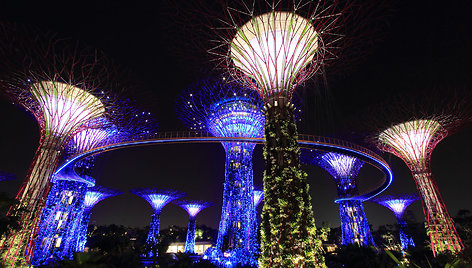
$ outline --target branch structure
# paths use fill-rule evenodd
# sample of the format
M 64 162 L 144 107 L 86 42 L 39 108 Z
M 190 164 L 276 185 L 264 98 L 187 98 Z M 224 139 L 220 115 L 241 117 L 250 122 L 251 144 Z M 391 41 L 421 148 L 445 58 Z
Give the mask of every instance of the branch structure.
M 432 176 L 430 165 L 431 154 L 437 144 L 449 134 L 448 127 L 457 124 L 453 122 L 454 118 L 446 116 L 432 116 L 427 118 L 412 120 L 390 126 L 377 134 L 377 144 L 381 150 L 392 153 L 402 159 L 407 164 L 411 171 L 423 203 L 423 209 L 427 224 L 427 232 L 430 237 L 432 248 L 434 255 L 445 251 L 458 252 L 463 249 L 463 245 L 454 226 L 453 222 L 448 213 L 445 205 L 441 197 L 437 186 Z
M 154 245 L 158 243 L 159 228 L 160 220 L 160 215 L 162 210 L 164 206 L 176 199 L 183 198 L 186 194 L 178 191 L 172 190 L 163 189 L 147 188 L 140 188 L 136 189 L 130 190 L 130 192 L 141 197 L 147 201 L 151 206 L 153 210 L 153 214 L 151 218 L 150 229 L 147 238 L 146 243 Z M 157 252 L 149 251 L 144 257 L 150 258 L 157 257 Z
M 296 86 L 305 81 L 318 72 L 325 59 L 331 56 L 329 49 L 340 37 L 335 34 L 336 24 L 342 12 L 336 12 L 336 6 L 327 4 L 323 1 L 289 1 L 291 5 L 287 7 L 282 7 L 282 1 L 264 1 L 264 8 L 243 1 L 240 7 L 227 7 L 226 18 L 220 18 L 224 25 L 219 31 L 220 42 L 210 53 L 221 59 L 220 63 L 241 83 L 257 91 L 265 104 L 265 139 L 264 156 L 266 160 L 266 166 L 264 178 L 264 189 L 265 199 L 262 216 L 261 241 L 261 256 L 259 260 L 259 267 L 325 267 L 320 240 L 316 239 L 316 231 L 305 172 L 301 171 L 299 159 L 300 151 L 296 141 L 297 130 L 293 113 L 293 106 L 290 102 Z
M 337 186 L 338 197 L 343 198 L 351 197 L 355 196 L 359 193 L 357 185 L 357 176 L 364 163 L 364 162 L 354 157 L 339 153 L 332 152 L 306 151 L 301 155 L 306 163 L 318 165 L 327 171 L 333 178 Z M 364 211 L 362 201 L 358 200 L 341 200 L 339 204 L 341 222 L 342 238 L 343 245 L 356 244 L 362 246 L 375 246 L 367 218 Z
M 225 176 L 222 211 L 216 247 L 218 254 L 211 260 L 217 264 L 230 262 L 234 265 L 257 265 L 257 241 L 255 215 L 253 188 L 252 154 L 255 144 L 240 142 L 221 142 L 226 152 Z M 214 79 L 209 79 L 192 85 L 183 95 L 177 106 L 177 111 L 183 122 L 192 129 L 205 129 L 217 137 L 263 137 L 264 117 L 261 102 L 256 93 L 244 89 L 239 86 Z
M 204 201 L 196 200 L 177 200 L 172 203 L 177 205 L 186 210 L 189 215 L 189 221 L 186 239 L 185 248 L 185 253 L 195 254 L 195 238 L 196 218 L 197 214 L 202 210 L 213 205 L 213 203 Z
M 379 204 L 391 210 L 397 218 L 397 222 L 399 226 L 400 241 L 403 250 L 406 250 L 412 247 L 415 247 L 415 244 L 411 236 L 408 231 L 407 221 L 404 218 L 404 213 L 407 207 L 417 200 L 419 200 L 419 196 L 415 194 L 398 194 L 396 195 L 392 195 L 384 196 L 372 199 L 371 201 Z

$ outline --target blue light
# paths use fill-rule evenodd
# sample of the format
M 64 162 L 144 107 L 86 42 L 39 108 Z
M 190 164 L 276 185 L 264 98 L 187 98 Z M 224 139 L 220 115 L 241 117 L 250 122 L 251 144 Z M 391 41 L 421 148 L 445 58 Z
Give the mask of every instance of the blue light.
M 211 252 L 213 256 L 208 256 L 216 264 L 223 266 L 227 262 L 240 266 L 249 265 L 256 266 L 258 249 L 257 240 L 257 230 L 253 189 L 252 154 L 255 144 L 251 143 L 235 141 L 236 142 L 221 142 L 226 152 L 225 177 L 221 218 L 219 226 L 216 248 Z M 206 130 L 216 137 L 233 137 L 254 138 L 263 137 L 264 123 L 263 105 L 258 95 L 253 91 L 245 90 L 237 86 L 214 80 L 199 82 L 184 94 L 178 105 L 179 116 L 192 130 Z
M 130 190 L 130 192 L 143 198 L 150 204 L 153 209 L 153 213 L 151 217 L 150 229 L 145 243 L 152 245 L 158 245 L 158 239 L 160 219 L 160 215 L 162 208 L 170 202 L 174 200 L 185 196 L 185 194 L 177 191 L 171 190 L 160 189 L 144 188 Z M 142 256 L 144 257 L 149 258 L 155 257 L 152 250 Z M 156 255 L 157 257 L 157 250 Z
M 116 190 L 98 186 L 90 187 L 85 194 L 84 200 L 83 211 L 82 218 L 81 216 L 79 230 L 78 239 L 75 251 L 79 252 L 83 252 L 85 248 L 85 245 L 87 241 L 87 231 L 91 214 L 92 208 L 99 202 L 107 198 L 115 196 L 121 194 L 121 192 Z
M 185 247 L 185 253 L 195 254 L 195 238 L 196 218 L 197 214 L 203 209 L 213 205 L 213 203 L 202 201 L 195 201 L 197 200 L 189 201 L 180 201 L 178 200 L 173 202 L 186 210 L 189 215 L 189 222 L 187 232 Z
M 384 196 L 370 200 L 384 206 L 392 211 L 396 217 L 399 228 L 400 240 L 403 251 L 411 247 L 415 247 L 414 241 L 410 235 L 409 235 L 407 223 L 404 218 L 404 212 L 408 206 L 419 199 L 418 195 L 412 194 L 397 194 L 399 195 L 388 196 Z
M 344 245 L 355 244 L 366 246 L 375 246 L 364 210 L 362 202 L 351 198 L 358 196 L 357 179 L 358 173 L 364 162 L 355 157 L 343 154 L 331 152 L 323 153 L 317 151 L 305 152 L 302 158 L 309 163 L 318 165 L 326 170 L 335 180 L 337 187 L 338 197 L 347 199 L 339 201 L 342 236 L 342 242 Z

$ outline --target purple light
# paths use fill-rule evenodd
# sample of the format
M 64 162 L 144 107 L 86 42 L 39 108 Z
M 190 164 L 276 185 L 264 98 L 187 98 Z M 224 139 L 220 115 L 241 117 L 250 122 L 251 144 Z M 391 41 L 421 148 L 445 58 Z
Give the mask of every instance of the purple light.
M 260 204 L 263 199 L 264 195 L 264 192 L 261 190 L 254 190 L 254 207 L 256 207 L 257 208 L 259 204 Z

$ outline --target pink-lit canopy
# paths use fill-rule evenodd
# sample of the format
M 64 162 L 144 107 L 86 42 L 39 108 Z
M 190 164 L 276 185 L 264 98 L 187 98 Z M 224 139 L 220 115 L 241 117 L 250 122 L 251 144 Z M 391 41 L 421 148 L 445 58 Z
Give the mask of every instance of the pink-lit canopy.
M 85 128 L 75 134 L 72 140 L 74 144 L 74 148 L 76 152 L 84 152 L 91 149 L 96 147 L 99 143 L 105 139 L 113 133 L 113 130 L 109 124 L 109 123 L 104 120 L 99 118 L 101 122 L 97 122 L 97 124 L 92 126 L 89 128 Z
M 231 43 L 230 56 L 235 65 L 246 77 L 253 86 L 264 98 L 279 94 L 283 92 L 290 94 L 296 84 L 301 81 L 303 69 L 314 59 L 319 47 L 319 35 L 309 20 L 291 12 L 280 12 L 274 11 L 253 18 L 248 22 L 238 29 L 237 33 Z M 251 79 L 255 80 L 257 85 L 251 82 Z
M 100 99 L 86 91 L 72 85 L 55 81 L 43 81 L 31 84 L 30 91 L 39 104 L 39 109 L 41 109 L 44 121 L 44 125 L 46 132 L 61 137 L 69 134 L 82 124 L 91 119 L 99 117 L 105 113 L 105 109 Z
M 392 152 L 396 154 L 410 164 L 419 165 L 424 165 L 429 158 L 430 153 L 434 144 L 438 139 L 437 135 L 443 130 L 439 122 L 432 120 L 415 120 L 395 125 L 385 130 L 379 134 L 378 139 L 383 144 L 388 146 L 393 150 Z

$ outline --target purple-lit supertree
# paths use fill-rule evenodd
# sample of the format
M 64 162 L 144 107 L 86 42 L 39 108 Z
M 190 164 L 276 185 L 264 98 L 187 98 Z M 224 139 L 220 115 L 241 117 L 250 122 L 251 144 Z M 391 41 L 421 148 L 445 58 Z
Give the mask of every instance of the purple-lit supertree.
M 448 88 L 446 90 L 410 91 L 408 97 L 395 100 L 391 105 L 382 105 L 381 111 L 373 112 L 377 115 L 369 121 L 369 126 L 376 128 L 370 137 L 370 141 L 383 151 L 391 153 L 403 160 L 411 171 L 421 199 L 426 223 L 426 231 L 430 238 L 431 247 L 434 255 L 447 252 L 456 253 L 461 251 L 464 247 L 440 194 L 431 172 L 431 154 L 439 142 L 472 121 L 472 103 L 468 90 L 461 91 Z
M 39 126 L 40 134 L 39 145 L 25 180 L 16 196 L 18 203 L 10 209 L 9 214 L 19 216 L 21 228 L 3 241 L 1 243 L 3 263 L 11 266 L 28 264 L 31 260 L 34 250 L 41 211 L 44 206 L 50 187 L 50 179 L 64 151 L 65 146 L 75 133 L 82 129 L 89 127 L 92 120 L 99 117 L 107 116 L 114 105 L 114 99 L 107 91 L 112 88 L 117 89 L 117 85 L 112 77 L 113 73 L 105 59 L 100 53 L 79 48 L 76 44 L 71 46 L 66 40 L 58 41 L 47 35 L 39 37 L 34 33 L 21 34 L 13 28 L 5 28 L 0 33 L 2 42 L 0 50 L 1 64 L 0 68 L 2 88 L 4 94 L 14 103 L 28 110 L 35 118 Z
M 239 6 L 230 6 L 226 8 L 227 19 L 219 18 L 223 25 L 216 25 L 221 42 L 210 52 L 221 58 L 221 65 L 226 67 L 238 81 L 257 91 L 265 104 L 265 139 L 264 156 L 266 160 L 266 168 L 264 178 L 264 187 L 265 199 L 262 216 L 261 239 L 262 254 L 258 264 L 262 267 L 302 267 L 306 265 L 325 266 L 322 254 L 321 241 L 316 239 L 314 218 L 305 174 L 301 169 L 299 159 L 300 150 L 297 141 L 297 130 L 293 113 L 293 106 L 290 102 L 296 86 L 308 79 L 319 70 L 326 57 L 333 54 L 327 49 L 340 37 L 333 32 L 341 12 L 335 10 L 336 6 L 323 1 L 308 1 L 287 1 L 288 6 L 282 6 L 284 1 L 266 1 L 261 4 L 255 1 L 242 1 Z
M 185 248 L 184 252 L 194 254 L 195 252 L 195 238 L 196 218 L 197 214 L 202 210 L 213 205 L 213 203 L 204 201 L 196 200 L 177 200 L 172 203 L 174 203 L 182 208 L 187 211 L 189 217 L 189 221 L 186 239 Z
M 407 207 L 411 204 L 419 199 L 419 196 L 415 194 L 399 194 L 395 195 L 391 195 L 379 197 L 369 200 L 384 206 L 392 211 L 396 217 L 399 228 L 399 233 L 401 245 L 403 250 L 406 250 L 411 247 L 415 247 L 414 241 L 408 231 L 407 223 L 404 217 L 404 213 Z
M 123 193 L 122 192 L 112 189 L 99 186 L 93 186 L 95 187 L 88 188 L 84 199 L 82 212 L 80 220 L 80 224 L 78 228 L 77 242 L 75 252 L 80 252 L 84 251 L 85 246 L 87 239 L 87 230 L 89 223 L 92 209 L 96 204 L 104 199 L 118 195 Z
M 332 176 L 336 183 L 338 196 L 341 200 L 339 202 L 342 236 L 342 242 L 344 245 L 355 244 L 363 246 L 375 246 L 367 218 L 364 211 L 362 201 L 358 200 L 343 200 L 341 199 L 353 197 L 359 194 L 357 183 L 357 178 L 359 171 L 363 166 L 364 162 L 355 157 L 339 153 L 331 152 L 311 151 L 305 150 L 302 155 L 303 161 L 309 164 L 317 165 L 323 168 Z
M 235 265 L 256 265 L 256 224 L 253 220 L 255 215 L 253 188 L 252 154 L 255 144 L 242 142 L 222 142 L 226 155 L 223 203 L 216 248 L 219 256 L 217 261 L 221 261 L 222 255 L 226 251 L 226 258 L 223 262 L 229 262 Z M 216 80 L 206 80 L 194 85 L 184 93 L 178 105 L 177 110 L 181 119 L 192 129 L 200 129 L 207 130 L 216 137 L 262 137 L 264 121 L 262 103 L 254 92 L 248 91 L 236 85 Z
M 401 158 L 409 167 L 412 173 L 423 203 L 423 208 L 427 224 L 427 232 L 430 237 L 431 244 L 434 255 L 445 251 L 458 252 L 463 249 L 463 245 L 454 226 L 453 222 L 448 213 L 432 175 L 430 167 L 430 159 L 432 151 L 439 142 L 450 134 L 448 129 L 454 119 L 448 116 L 433 116 L 431 117 L 408 121 L 394 125 L 378 133 L 377 142 L 380 148 Z
M 130 192 L 141 197 L 147 201 L 151 206 L 153 210 L 153 214 L 152 214 L 149 232 L 146 241 L 147 244 L 153 246 L 158 244 L 158 239 L 160 219 L 160 215 L 163 208 L 165 206 L 170 202 L 176 199 L 183 198 L 186 194 L 178 191 L 165 189 L 147 188 L 139 188 L 130 190 Z M 149 251 L 144 257 L 150 258 L 157 257 L 157 251 Z

